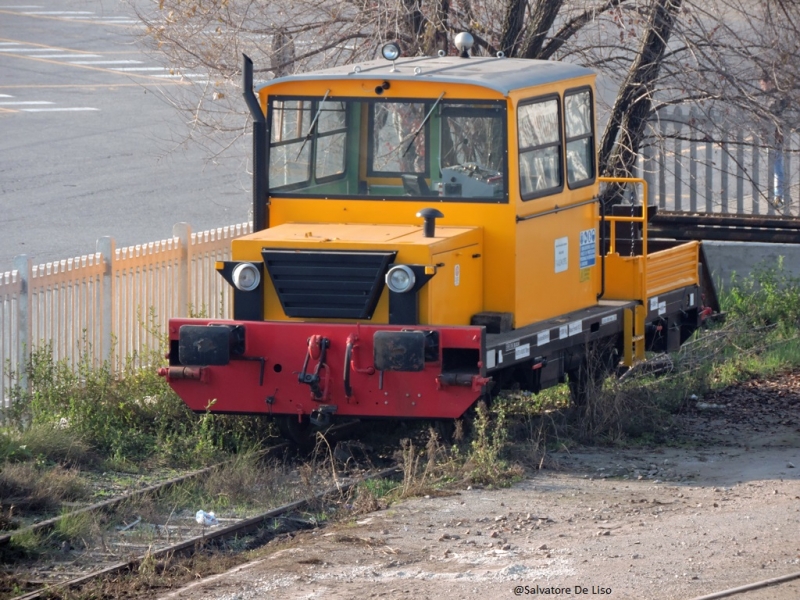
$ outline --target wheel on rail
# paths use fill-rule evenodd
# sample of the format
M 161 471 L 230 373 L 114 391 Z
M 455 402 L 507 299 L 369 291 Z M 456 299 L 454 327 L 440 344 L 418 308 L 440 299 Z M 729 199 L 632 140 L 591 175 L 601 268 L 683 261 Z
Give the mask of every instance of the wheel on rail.
M 283 438 L 301 447 L 306 448 L 311 447 L 315 443 L 316 433 L 320 430 L 311 423 L 308 416 L 304 415 L 299 418 L 295 415 L 281 415 L 276 418 L 276 423 Z

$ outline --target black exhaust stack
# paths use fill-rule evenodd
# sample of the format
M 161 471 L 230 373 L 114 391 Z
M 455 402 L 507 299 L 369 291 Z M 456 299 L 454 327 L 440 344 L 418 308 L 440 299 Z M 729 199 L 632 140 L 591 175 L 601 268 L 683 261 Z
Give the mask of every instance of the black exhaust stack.
M 248 56 L 243 54 L 243 95 L 253 119 L 253 231 L 265 230 L 269 225 L 268 178 L 269 148 L 267 142 L 267 126 L 266 119 L 258 100 L 253 91 L 253 62 Z

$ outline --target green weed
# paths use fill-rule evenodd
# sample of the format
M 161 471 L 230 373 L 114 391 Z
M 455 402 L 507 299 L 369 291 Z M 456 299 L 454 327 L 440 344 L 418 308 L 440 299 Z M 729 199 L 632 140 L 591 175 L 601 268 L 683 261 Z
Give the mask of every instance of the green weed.
M 141 363 L 153 364 L 160 358 L 131 356 L 119 370 L 113 358 L 98 365 L 93 364 L 90 351 L 84 353 L 76 369 L 66 362 L 54 360 L 51 347 L 45 345 L 33 351 L 26 366 L 29 392 L 16 387 L 12 401 L 12 415 L 4 436 L 0 437 L 0 458 L 19 459 L 43 457 L 47 460 L 58 460 L 81 464 L 89 463 L 98 455 L 103 456 L 108 465 L 121 469 L 138 469 L 144 464 L 182 467 L 219 461 L 219 452 L 236 452 L 252 446 L 272 433 L 266 419 L 209 414 L 198 416 L 191 412 L 153 368 L 140 368 Z
M 22 558 L 32 559 L 38 557 L 41 553 L 43 549 L 43 540 L 40 534 L 31 530 L 23 530 L 10 538 L 7 548 L 0 549 L 0 559 L 8 559 L 9 557 L 17 559 Z
M 70 509 L 63 509 L 61 518 L 57 522 L 53 533 L 56 539 L 69 542 L 88 538 L 96 525 L 95 516 L 91 512 L 75 513 Z
M 751 330 L 774 326 L 779 334 L 788 335 L 795 334 L 800 326 L 800 279 L 787 274 L 784 268 L 783 257 L 779 257 L 778 265 L 762 265 L 755 269 L 752 274 L 739 280 L 734 279 L 730 290 L 721 295 L 721 303 L 732 319 L 741 323 L 744 328 Z
M 509 432 L 506 415 L 506 405 L 502 402 L 496 402 L 491 411 L 484 402 L 478 402 L 473 423 L 474 432 L 464 469 L 468 481 L 485 485 L 507 485 L 519 478 L 523 474 L 521 468 L 517 465 L 509 463 L 503 456 L 503 452 L 506 446 Z
M 361 483 L 358 487 L 378 498 L 385 498 L 398 489 L 398 483 L 390 479 L 371 479 Z
M 90 489 L 86 481 L 76 469 L 58 466 L 46 469 L 39 466 L 32 462 L 6 464 L 0 472 L 0 497 L 7 499 L 24 499 L 26 507 L 30 510 L 50 510 L 58 507 L 59 503 L 63 501 L 73 501 L 86 499 L 90 494 Z

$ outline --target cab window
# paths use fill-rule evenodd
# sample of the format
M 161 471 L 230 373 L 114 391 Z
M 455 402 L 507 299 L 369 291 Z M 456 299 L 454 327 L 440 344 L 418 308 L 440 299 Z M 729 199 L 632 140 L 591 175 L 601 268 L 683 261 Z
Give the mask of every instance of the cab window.
M 505 131 L 504 108 L 494 104 L 479 105 L 469 104 L 446 104 L 441 108 L 440 117 L 441 128 L 440 137 L 440 170 L 442 178 L 442 195 L 447 196 L 478 197 L 503 197 L 505 193 Z
M 412 173 L 420 173 L 427 174 L 428 170 L 427 134 L 428 124 L 424 119 L 431 106 L 423 102 L 390 101 L 370 104 L 370 123 L 368 175 L 397 175 Z
M 529 102 L 519 105 L 517 114 L 518 124 L 519 163 L 520 190 L 523 201 L 560 191 L 563 187 L 561 130 L 560 123 L 559 98 L 554 96 Z
M 586 88 L 576 91 L 568 91 L 564 98 L 564 107 L 566 138 L 566 159 L 567 181 L 570 188 L 575 188 L 590 184 L 594 181 L 595 171 L 595 162 L 592 101 L 591 91 Z
M 507 118 L 505 101 L 448 101 L 442 93 L 438 99 L 309 98 L 272 96 L 269 101 L 267 118 L 271 133 L 269 178 L 270 194 L 282 197 L 338 199 L 343 198 L 410 200 L 432 198 L 444 202 L 508 202 L 507 167 Z
M 290 188 L 325 180 L 343 175 L 345 171 L 345 151 L 347 128 L 346 112 L 343 102 L 328 100 L 313 100 L 273 99 L 270 104 L 271 126 L 269 179 L 271 188 Z

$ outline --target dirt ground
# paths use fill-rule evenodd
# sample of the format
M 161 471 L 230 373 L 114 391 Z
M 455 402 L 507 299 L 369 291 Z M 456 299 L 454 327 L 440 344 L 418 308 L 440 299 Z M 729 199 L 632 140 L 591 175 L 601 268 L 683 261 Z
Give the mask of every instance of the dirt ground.
M 692 413 L 682 417 L 682 442 L 666 448 L 590 449 L 551 456 L 553 468 L 539 472 L 508 490 L 463 489 L 449 496 L 412 499 L 334 527 L 302 533 L 261 559 L 164 597 L 187 600 L 310 599 L 344 600 L 373 598 L 404 599 L 548 597 L 666 600 L 688 599 L 800 571 L 800 375 L 796 373 L 748 383 L 702 399 Z M 795 600 L 800 597 L 800 579 L 735 596 L 749 600 Z

